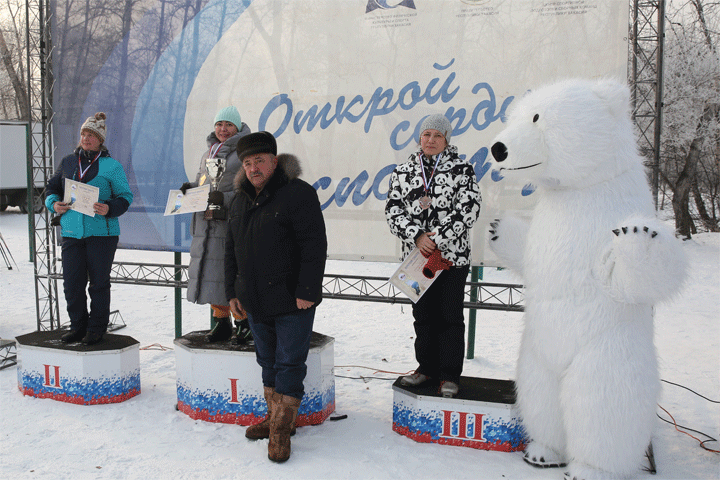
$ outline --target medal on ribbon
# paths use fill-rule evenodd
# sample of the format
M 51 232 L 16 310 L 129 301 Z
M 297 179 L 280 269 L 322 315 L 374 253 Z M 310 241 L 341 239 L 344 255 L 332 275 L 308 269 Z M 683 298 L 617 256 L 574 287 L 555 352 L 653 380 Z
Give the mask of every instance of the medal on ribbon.
M 420 198 L 419 201 L 420 206 L 423 210 L 427 210 L 432 205 L 432 201 L 428 194 L 429 187 L 434 177 L 441 155 L 442 154 L 437 155 L 435 164 L 432 172 L 430 176 L 429 181 L 426 177 L 425 170 L 422 159 L 423 155 L 422 153 L 419 157 L 419 161 L 422 174 L 423 178 L 423 184 L 425 192 L 425 195 Z

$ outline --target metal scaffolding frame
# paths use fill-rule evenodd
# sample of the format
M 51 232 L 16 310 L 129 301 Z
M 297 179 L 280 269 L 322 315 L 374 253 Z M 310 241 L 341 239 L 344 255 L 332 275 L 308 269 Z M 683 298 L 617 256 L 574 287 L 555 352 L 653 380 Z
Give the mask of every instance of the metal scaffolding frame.
M 325 274 L 322 286 L 323 298 L 398 304 L 412 304 L 411 300 L 384 277 Z M 112 283 L 180 288 L 187 288 L 188 272 L 187 266 L 181 266 L 181 275 L 178 279 L 178 267 L 174 265 L 131 262 L 115 262 L 112 267 L 111 278 Z M 523 311 L 523 286 L 518 284 L 509 284 L 471 281 L 466 283 L 464 308 L 468 308 L 509 311 Z M 56 273 L 51 276 L 54 280 L 62 280 L 62 274 Z
M 54 155 L 51 128 L 53 118 L 52 97 L 53 84 L 52 67 L 51 9 L 49 0 L 26 0 L 26 17 L 27 73 L 29 108 L 27 115 L 29 124 L 27 143 L 28 189 L 28 206 L 30 253 L 33 258 L 36 296 L 37 330 L 52 330 L 60 327 L 57 280 L 58 272 L 55 231 L 49 224 L 49 213 L 44 207 L 40 213 L 34 213 L 36 202 L 45 198 L 44 186 L 53 173 Z M 42 184 L 41 192 L 29 187 Z
M 629 63 L 628 80 L 632 90 L 632 114 L 639 133 L 639 151 L 646 159 L 645 165 L 649 171 L 651 188 L 656 210 L 658 205 L 660 150 L 662 127 L 663 75 L 665 24 L 665 0 L 653 0 L 647 1 L 631 0 L 631 18 Z
M 640 132 L 640 150 L 647 158 L 652 174 L 653 192 L 657 200 L 657 179 L 661 125 L 662 89 L 662 66 L 665 0 L 648 1 L 631 0 L 629 5 L 631 21 L 629 31 L 629 81 L 632 90 L 633 116 Z M 52 47 L 51 34 L 51 13 L 48 0 L 27 0 L 28 89 L 30 93 L 30 134 L 28 140 L 28 185 L 35 183 L 45 185 L 52 174 L 54 157 L 51 129 L 53 116 L 52 101 L 53 84 L 51 62 Z M 34 257 L 38 330 L 50 330 L 60 328 L 57 281 L 62 278 L 59 266 L 59 256 L 56 250 L 56 232 L 49 225 L 49 213 L 45 210 L 39 214 L 29 213 L 31 234 L 31 253 Z M 323 298 L 405 304 L 411 304 L 410 300 L 400 293 L 386 278 L 327 274 L 323 281 Z M 111 276 L 112 283 L 160 286 L 183 288 L 187 285 L 187 265 L 148 264 L 129 262 L 115 262 Z M 466 308 L 514 311 L 523 311 L 522 286 L 471 281 L 466 283 Z

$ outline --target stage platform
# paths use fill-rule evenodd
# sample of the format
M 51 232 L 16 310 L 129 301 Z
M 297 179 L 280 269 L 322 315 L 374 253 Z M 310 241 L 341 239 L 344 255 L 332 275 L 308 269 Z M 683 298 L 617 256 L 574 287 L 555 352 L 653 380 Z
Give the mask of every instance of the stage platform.
M 210 422 L 236 424 L 247 426 L 259 423 L 267 413 L 261 377 L 261 370 L 256 360 L 254 346 L 235 346 L 228 341 L 212 343 L 205 342 L 204 337 L 209 331 L 196 331 L 175 339 L 178 410 L 193 418 Z M 305 392 L 296 422 L 298 426 L 321 424 L 335 410 L 334 355 L 334 339 L 313 331 L 307 365 L 307 375 L 304 382 Z
M 34 332 L 16 337 L 18 362 L 18 388 L 25 395 L 40 398 L 48 398 L 64 402 L 85 405 L 116 403 L 122 402 L 141 393 L 139 359 L 139 342 L 132 337 L 121 335 L 105 334 L 101 342 L 91 346 L 85 346 L 79 342 L 70 344 L 63 343 L 60 338 L 67 330 L 59 330 Z
M 468 377 L 461 377 L 459 395 L 454 398 L 444 398 L 438 393 L 439 381 L 429 381 L 419 387 L 411 387 L 400 385 L 400 376 L 394 383 L 393 430 L 402 435 L 422 443 L 434 443 L 488 450 L 511 452 L 524 450 L 526 442 L 523 430 L 514 407 L 515 403 L 514 381 L 502 380 Z

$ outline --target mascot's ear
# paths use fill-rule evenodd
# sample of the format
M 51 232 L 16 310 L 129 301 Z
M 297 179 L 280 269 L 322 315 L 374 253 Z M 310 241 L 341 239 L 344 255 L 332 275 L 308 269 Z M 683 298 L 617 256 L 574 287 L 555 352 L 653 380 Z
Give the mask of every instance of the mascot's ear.
M 593 88 L 594 93 L 603 100 L 614 118 L 625 118 L 629 107 L 630 95 L 629 88 L 623 83 L 614 80 L 604 79 L 598 81 Z

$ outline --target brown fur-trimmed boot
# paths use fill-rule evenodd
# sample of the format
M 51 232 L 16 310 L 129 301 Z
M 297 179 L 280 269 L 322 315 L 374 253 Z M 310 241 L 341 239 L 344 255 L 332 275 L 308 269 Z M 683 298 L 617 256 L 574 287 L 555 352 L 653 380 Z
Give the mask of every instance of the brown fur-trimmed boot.
M 272 397 L 275 392 L 274 388 L 268 387 L 264 387 L 264 394 L 267 405 L 268 412 L 266 417 L 260 423 L 247 427 L 245 434 L 246 438 L 252 440 L 256 440 L 269 438 L 270 434 L 270 425 L 273 408 Z M 291 432 L 291 436 L 296 433 L 296 429 L 294 425 Z
M 264 395 L 267 405 L 268 414 L 260 423 L 247 427 L 245 434 L 246 438 L 254 440 L 269 438 L 270 430 L 270 421 L 272 416 L 273 406 L 273 394 L 275 393 L 275 389 L 270 387 L 264 386 Z
M 290 440 L 291 432 L 295 427 L 295 422 L 297 417 L 301 399 L 275 393 L 273 396 L 273 416 L 271 417 L 269 443 L 268 446 L 268 458 L 272 461 L 280 463 L 286 461 L 290 457 L 291 449 L 291 442 Z

